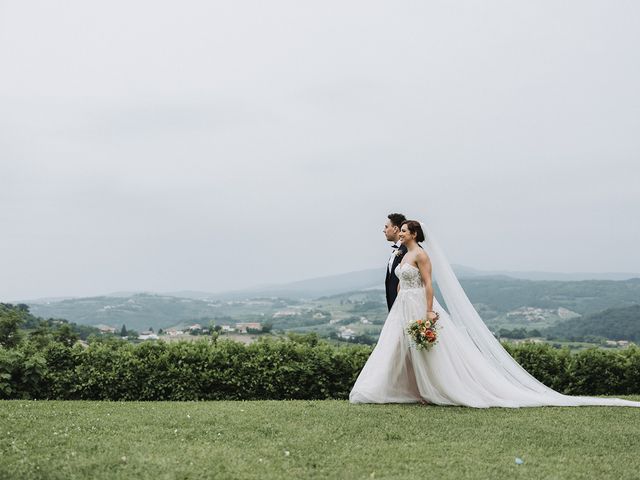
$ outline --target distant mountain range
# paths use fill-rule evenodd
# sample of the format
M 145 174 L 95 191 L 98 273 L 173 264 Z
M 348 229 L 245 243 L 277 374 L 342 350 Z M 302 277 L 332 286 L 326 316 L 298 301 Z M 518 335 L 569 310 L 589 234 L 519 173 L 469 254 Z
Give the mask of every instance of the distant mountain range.
M 278 311 L 301 307 L 319 309 L 326 308 L 331 296 L 357 292 L 372 294 L 376 291 L 382 297 L 382 283 L 380 269 L 371 269 L 346 274 L 294 282 L 288 284 L 216 294 L 204 292 L 184 291 L 161 294 L 120 292 L 103 296 L 27 302 L 33 314 L 45 318 L 61 318 L 81 324 L 95 325 L 102 324 L 118 327 L 123 324 L 136 330 L 164 328 L 190 322 L 207 324 L 211 321 L 231 323 L 235 321 L 260 321 L 270 318 Z M 484 320 L 489 323 L 504 322 L 506 314 L 522 307 L 528 307 L 552 310 L 563 308 L 582 315 L 588 315 L 609 308 L 622 308 L 640 304 L 640 278 L 617 281 L 604 279 L 571 281 L 557 280 L 536 280 L 515 278 L 495 272 L 484 272 L 456 267 L 462 286 Z M 371 313 L 386 315 L 386 308 L 382 299 Z
M 384 268 L 376 268 L 335 275 L 315 278 L 270 286 L 251 288 L 215 294 L 203 292 L 185 291 L 170 292 L 166 294 L 180 297 L 202 299 L 215 298 L 234 299 L 262 296 L 269 296 L 315 298 L 321 296 L 333 295 L 351 291 L 359 291 L 371 289 L 384 289 Z M 458 279 L 499 278 L 507 278 L 524 280 L 547 281 L 611 280 L 618 281 L 627 280 L 633 278 L 640 278 L 640 274 L 624 273 L 563 273 L 541 272 L 491 271 L 483 271 L 460 265 L 452 265 Z
M 620 281 L 635 278 L 640 278 L 640 273 L 607 272 L 603 273 L 588 272 L 582 273 L 570 273 L 554 272 L 532 271 L 486 271 L 478 270 L 468 267 L 454 265 L 453 268 L 459 278 L 505 276 L 518 279 L 544 281 L 572 281 L 595 280 L 607 280 Z
M 299 297 L 314 298 L 321 296 L 333 295 L 350 291 L 359 291 L 371 289 L 384 289 L 384 268 L 376 268 L 347 273 L 303 280 L 282 284 L 214 294 L 202 292 L 184 291 L 170 292 L 166 294 L 180 297 L 205 299 L 210 298 L 241 298 L 261 296 Z M 507 277 L 513 279 L 543 281 L 572 281 L 595 280 L 610 280 L 619 281 L 634 278 L 640 278 L 640 274 L 626 273 L 563 273 L 541 272 L 493 271 L 484 271 L 460 265 L 452 265 L 458 279 L 499 278 Z
M 143 293 L 174 297 L 207 300 L 215 299 L 228 300 L 260 297 L 262 296 L 271 297 L 316 298 L 322 296 L 333 295 L 351 291 L 359 291 L 373 289 L 383 289 L 384 275 L 384 267 L 376 268 L 279 284 L 221 292 L 209 292 L 185 290 L 159 293 L 139 291 L 130 291 L 114 292 L 104 296 L 109 297 L 129 297 L 136 294 Z M 459 265 L 453 265 L 454 270 L 459 279 L 498 278 L 505 278 L 541 281 L 563 281 L 608 280 L 620 281 L 634 278 L 640 278 L 640 274 L 628 273 L 567 273 L 524 271 L 485 271 Z M 78 297 L 60 297 L 27 300 L 20 302 L 30 304 L 42 304 L 72 299 Z

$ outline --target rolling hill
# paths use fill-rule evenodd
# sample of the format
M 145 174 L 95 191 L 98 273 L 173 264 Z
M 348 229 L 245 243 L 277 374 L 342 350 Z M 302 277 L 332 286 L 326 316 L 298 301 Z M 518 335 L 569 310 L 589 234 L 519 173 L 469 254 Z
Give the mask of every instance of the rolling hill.
M 572 341 L 584 341 L 594 337 L 601 337 L 613 340 L 626 340 L 640 343 L 640 305 L 633 305 L 622 308 L 612 308 L 577 319 L 571 319 L 560 322 L 544 331 L 543 334 Z
M 340 317 L 340 310 L 346 315 L 365 315 L 378 321 L 386 316 L 386 308 L 383 301 L 366 301 L 366 308 L 348 299 L 355 293 L 383 295 L 375 286 L 364 289 L 343 290 L 355 284 L 369 285 L 367 276 L 363 275 L 338 282 L 331 287 L 326 279 L 298 283 L 298 289 L 287 286 L 280 289 L 247 291 L 244 296 L 210 296 L 205 299 L 149 294 L 139 294 L 68 299 L 58 302 L 28 303 L 33 314 L 45 318 L 63 318 L 79 324 L 94 325 L 104 324 L 119 327 L 123 325 L 138 330 L 163 328 L 196 321 L 207 324 L 210 320 L 227 322 L 258 321 L 271 318 L 277 311 L 291 309 L 322 309 L 330 307 Z M 507 277 L 474 277 L 460 279 L 463 287 L 483 318 L 490 326 L 527 325 L 526 315 L 512 321 L 514 312 L 524 307 L 544 310 L 544 321 L 530 326 L 547 327 L 562 319 L 554 313 L 563 308 L 582 315 L 594 314 L 608 308 L 630 307 L 640 303 L 640 279 L 620 281 L 602 280 L 568 281 L 541 281 L 514 279 Z M 322 292 L 333 292 L 327 295 Z

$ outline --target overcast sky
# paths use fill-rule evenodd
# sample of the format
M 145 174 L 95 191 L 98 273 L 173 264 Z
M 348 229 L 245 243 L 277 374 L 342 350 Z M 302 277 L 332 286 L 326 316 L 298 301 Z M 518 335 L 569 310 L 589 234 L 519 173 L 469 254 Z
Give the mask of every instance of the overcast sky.
M 632 1 L 335 1 L 310 2 L 290 1 L 34 1 L 0 0 L 0 301 L 52 296 L 101 294 L 121 290 L 165 291 L 191 289 L 214 291 L 308 278 L 380 266 L 382 274 L 389 250 L 381 230 L 387 214 L 395 210 L 429 222 L 452 262 L 481 269 L 536 270 L 560 272 L 640 272 L 640 187 L 640 3 Z

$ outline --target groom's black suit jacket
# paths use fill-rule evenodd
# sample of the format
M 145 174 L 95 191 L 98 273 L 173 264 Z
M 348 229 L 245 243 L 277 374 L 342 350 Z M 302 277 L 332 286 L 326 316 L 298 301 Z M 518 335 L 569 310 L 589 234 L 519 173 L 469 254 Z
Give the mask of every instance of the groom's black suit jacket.
M 400 263 L 403 257 L 406 253 L 407 249 L 404 245 L 400 245 L 399 249 L 398 247 L 399 254 L 395 256 L 393 261 L 391 271 L 389 271 L 388 264 L 387 262 L 385 285 L 386 291 L 386 298 L 389 311 L 390 310 L 397 296 L 397 292 L 399 280 L 395 273 L 395 269 Z

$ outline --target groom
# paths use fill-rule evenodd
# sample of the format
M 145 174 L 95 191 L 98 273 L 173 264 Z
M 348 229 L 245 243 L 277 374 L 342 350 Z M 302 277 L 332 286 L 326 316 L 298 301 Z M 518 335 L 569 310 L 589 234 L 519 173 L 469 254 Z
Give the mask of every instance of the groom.
M 387 264 L 385 284 L 386 292 L 386 298 L 389 311 L 390 310 L 397 296 L 399 280 L 395 273 L 396 266 L 401 262 L 402 258 L 407 251 L 406 247 L 402 245 L 399 239 L 399 234 L 402 223 L 407 219 L 403 214 L 393 213 L 388 215 L 383 231 L 388 242 L 393 242 L 392 248 L 392 252 Z

